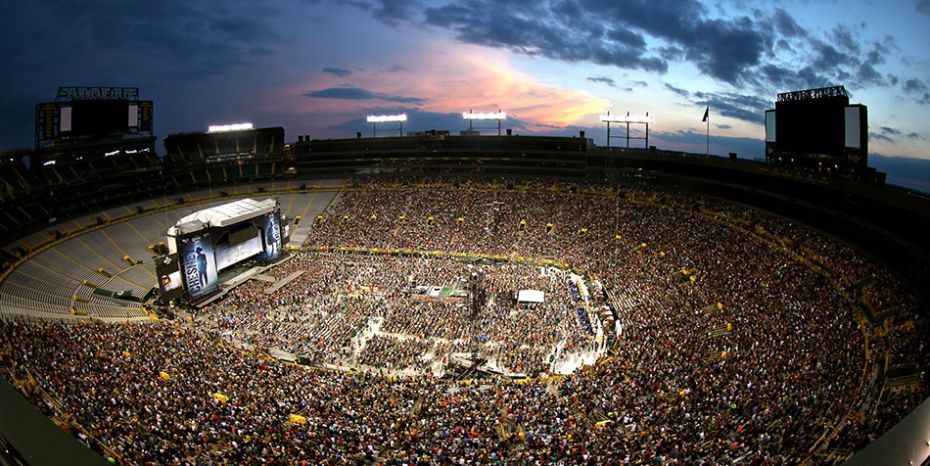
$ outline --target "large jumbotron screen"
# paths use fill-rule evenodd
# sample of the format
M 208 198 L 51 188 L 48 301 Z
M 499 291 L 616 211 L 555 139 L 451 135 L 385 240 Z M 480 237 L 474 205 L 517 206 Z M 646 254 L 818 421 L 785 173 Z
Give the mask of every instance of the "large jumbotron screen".
M 800 153 L 823 154 L 839 157 L 844 155 L 846 134 L 845 119 L 845 109 L 849 100 L 845 98 L 826 98 L 821 99 L 781 102 L 776 102 L 777 122 L 775 129 L 777 142 L 779 151 Z

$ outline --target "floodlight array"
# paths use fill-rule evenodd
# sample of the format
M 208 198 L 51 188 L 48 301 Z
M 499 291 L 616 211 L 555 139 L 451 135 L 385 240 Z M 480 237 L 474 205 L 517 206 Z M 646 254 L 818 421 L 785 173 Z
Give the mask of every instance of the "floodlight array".
M 403 122 L 407 121 L 407 114 L 398 114 L 396 115 L 371 115 L 367 117 L 367 122 L 372 123 L 395 122 Z
M 210 133 L 226 132 L 248 130 L 253 130 L 253 123 L 235 123 L 237 124 L 219 125 L 209 125 L 207 132 Z
M 605 114 L 600 116 L 600 121 L 614 123 L 627 123 L 650 124 L 654 123 L 654 118 L 648 114 L 644 116 L 616 115 Z
M 506 113 L 499 111 L 497 112 L 487 112 L 471 113 L 473 112 L 462 113 L 463 118 L 466 120 L 502 120 L 506 119 Z

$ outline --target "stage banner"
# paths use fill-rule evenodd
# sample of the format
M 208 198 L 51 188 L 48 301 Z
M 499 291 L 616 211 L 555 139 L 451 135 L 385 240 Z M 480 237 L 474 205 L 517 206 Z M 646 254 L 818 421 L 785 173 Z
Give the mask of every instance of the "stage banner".
M 263 237 L 264 247 L 265 259 L 270 261 L 276 259 L 281 256 L 282 242 L 280 224 L 280 213 L 279 208 L 265 215 L 265 218 L 262 237 Z
M 181 237 L 178 242 L 178 250 L 182 265 L 183 276 L 186 288 L 191 298 L 197 298 L 208 294 L 218 289 L 218 280 L 215 260 L 213 238 L 209 231 L 202 231 L 190 236 Z

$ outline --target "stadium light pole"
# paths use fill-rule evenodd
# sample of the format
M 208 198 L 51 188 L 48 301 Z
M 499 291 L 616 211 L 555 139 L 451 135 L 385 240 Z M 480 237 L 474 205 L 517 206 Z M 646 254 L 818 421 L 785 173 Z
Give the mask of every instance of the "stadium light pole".
M 647 113 L 643 116 L 631 116 L 628 111 L 625 116 L 621 115 L 611 115 L 609 111 L 600 117 L 600 121 L 607 123 L 607 147 L 610 148 L 610 139 L 615 136 L 611 136 L 610 123 L 626 123 L 626 134 L 624 138 L 626 139 L 626 147 L 629 148 L 631 139 L 643 139 L 645 142 L 645 147 L 648 148 L 649 129 L 649 125 L 654 122 L 654 118 Z M 645 137 L 634 137 L 630 135 L 630 124 L 645 124 Z
M 470 109 L 468 113 L 462 112 L 463 118 L 469 122 L 469 132 L 474 130 L 473 122 L 476 120 L 497 120 L 497 126 L 498 136 L 501 136 L 501 128 L 502 122 L 506 117 L 506 113 L 499 110 L 496 112 L 485 112 L 473 113 Z
M 403 137 L 403 125 L 406 120 L 407 122 L 407 115 L 402 113 L 403 114 L 391 115 L 369 115 L 366 121 L 372 124 L 372 138 L 376 137 L 377 132 L 376 128 L 378 123 L 392 123 L 394 122 L 399 123 L 399 135 Z

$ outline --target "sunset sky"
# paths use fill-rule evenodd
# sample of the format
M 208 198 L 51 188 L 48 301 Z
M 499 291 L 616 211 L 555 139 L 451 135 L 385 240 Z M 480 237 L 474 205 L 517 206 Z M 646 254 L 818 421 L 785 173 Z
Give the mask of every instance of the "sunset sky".
M 704 152 L 705 125 L 700 121 L 707 104 L 711 110 L 712 153 L 737 152 L 746 157 L 762 156 L 763 110 L 773 107 L 777 92 L 838 84 L 845 84 L 853 102 L 869 106 L 870 152 L 930 160 L 930 0 L 753 2 L 749 1 L 666 1 L 569 0 L 536 2 L 528 7 L 502 1 L 361 1 L 293 0 L 284 1 L 190 0 L 89 2 L 60 0 L 0 1 L 0 52 L 6 68 L 0 75 L 0 150 L 32 146 L 35 103 L 52 100 L 58 86 L 136 86 L 144 99 L 153 99 L 157 135 L 204 130 L 210 124 L 250 121 L 259 126 L 285 126 L 290 140 L 303 133 L 316 138 L 345 137 L 370 130 L 363 118 L 370 113 L 407 112 L 407 130 L 466 128 L 460 112 L 504 110 L 510 118 L 504 124 L 519 134 L 575 134 L 582 128 L 599 144 L 605 144 L 605 129 L 598 116 L 606 111 L 655 116 L 650 143 L 663 148 Z

